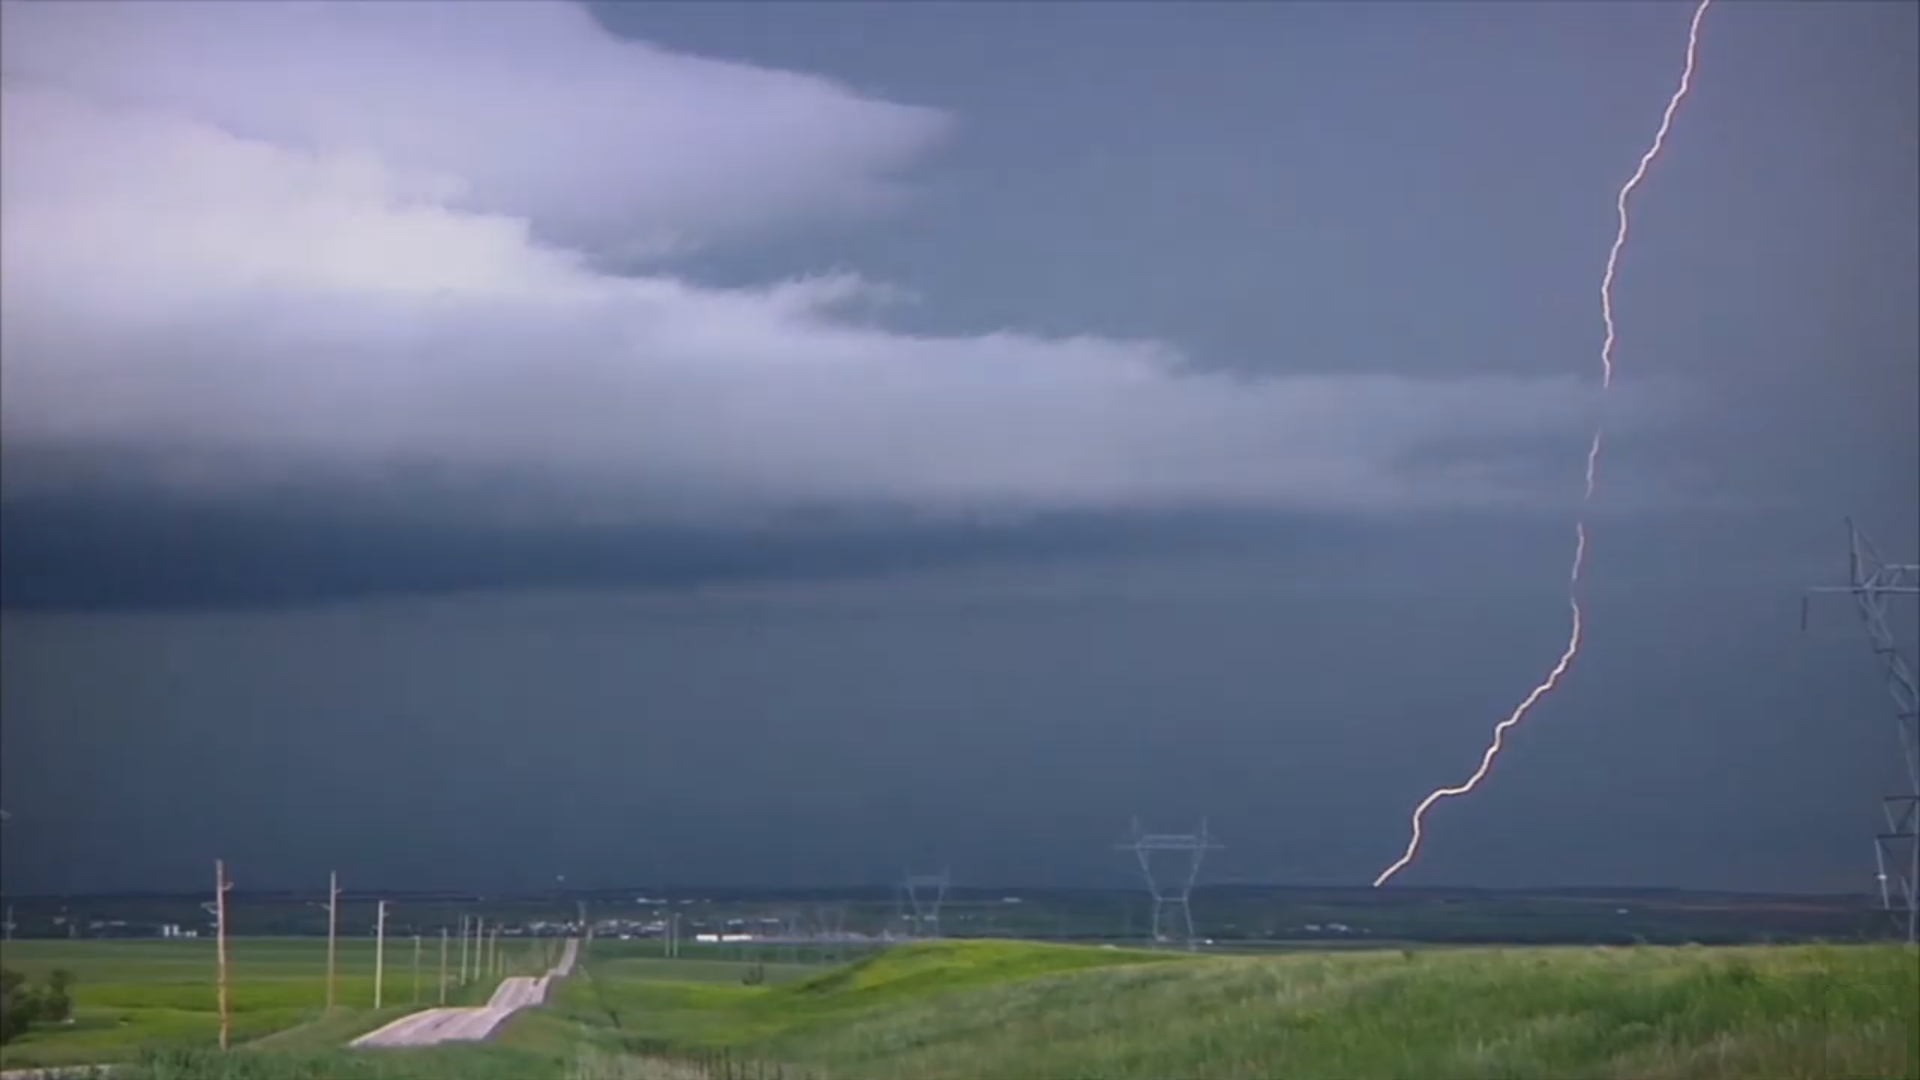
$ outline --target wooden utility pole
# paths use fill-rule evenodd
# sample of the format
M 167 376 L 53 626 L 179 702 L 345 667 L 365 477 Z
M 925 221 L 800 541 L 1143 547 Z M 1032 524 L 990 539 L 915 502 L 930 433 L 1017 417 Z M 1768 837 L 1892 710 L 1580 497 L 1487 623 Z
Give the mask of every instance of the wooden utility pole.
M 460 918 L 460 956 L 459 981 L 463 986 L 466 982 L 469 957 L 469 916 L 462 914 Z
M 422 943 L 422 936 L 415 932 L 413 939 L 414 943 L 413 974 L 413 985 L 411 999 L 411 1003 L 418 1004 L 420 993 Z
M 337 872 L 330 872 L 327 910 L 328 922 L 326 1010 L 330 1014 L 336 1006 L 337 942 L 337 921 L 339 894 Z
M 216 895 L 215 902 L 217 970 L 217 992 L 219 1016 L 219 1047 L 223 1052 L 230 1048 L 230 995 L 227 941 L 227 893 L 232 887 L 226 876 L 223 860 L 216 859 Z
M 376 967 L 374 989 L 374 1010 L 381 1009 L 383 1001 L 384 952 L 384 933 L 386 920 L 387 900 L 378 900 L 376 926 Z
M 474 921 L 474 959 L 470 978 L 475 981 L 481 976 L 483 967 L 485 922 L 484 916 L 476 915 Z
M 447 998 L 447 986 L 449 947 L 449 930 L 443 926 L 441 936 L 439 979 L 439 1004 L 445 1005 Z

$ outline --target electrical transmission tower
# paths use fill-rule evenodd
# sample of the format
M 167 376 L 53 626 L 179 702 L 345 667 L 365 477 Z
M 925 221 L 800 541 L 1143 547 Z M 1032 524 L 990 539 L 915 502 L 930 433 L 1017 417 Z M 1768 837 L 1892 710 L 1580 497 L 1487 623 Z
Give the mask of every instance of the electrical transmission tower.
M 1130 840 L 1115 845 L 1116 850 L 1129 850 L 1135 853 L 1152 898 L 1151 939 L 1156 943 L 1177 940 L 1182 941 L 1189 950 L 1196 949 L 1197 941 L 1190 909 L 1190 896 L 1198 876 L 1205 851 L 1223 848 L 1209 838 L 1207 822 L 1203 819 L 1197 834 L 1157 834 L 1143 832 L 1137 818 L 1132 821 Z M 1183 852 L 1188 856 L 1185 875 L 1164 883 L 1154 873 L 1152 859 L 1153 852 Z
M 940 910 L 949 885 L 950 871 L 944 871 L 938 874 L 919 874 L 907 873 L 902 879 L 902 889 L 912 910 L 913 936 L 937 938 L 941 937 Z
M 1901 921 L 1908 942 L 1920 941 L 1920 695 L 1912 668 L 1900 652 L 1888 619 L 1888 597 L 1920 595 L 1920 563 L 1890 564 L 1882 560 L 1866 537 L 1849 518 L 1849 579 L 1847 585 L 1813 587 L 1808 593 L 1849 593 L 1867 631 L 1870 645 L 1885 671 L 1888 690 L 1894 701 L 1899 745 L 1907 780 L 1907 792 L 1881 800 L 1887 830 L 1877 834 L 1875 852 L 1877 872 L 1883 906 Z M 1802 627 L 1807 623 L 1806 602 L 1803 598 Z

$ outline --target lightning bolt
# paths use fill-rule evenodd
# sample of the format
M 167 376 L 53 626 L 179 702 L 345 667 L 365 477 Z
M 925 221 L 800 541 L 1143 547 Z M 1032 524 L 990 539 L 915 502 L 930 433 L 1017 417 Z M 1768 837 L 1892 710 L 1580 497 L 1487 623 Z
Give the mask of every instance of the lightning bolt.
M 1468 794 L 1481 784 L 1504 745 L 1507 732 L 1522 721 L 1540 700 L 1553 691 L 1577 657 L 1582 642 L 1583 622 L 1579 586 L 1588 550 L 1588 535 L 1584 515 L 1575 524 L 1576 539 L 1568 582 L 1568 602 L 1571 614 L 1571 627 L 1567 643 L 1557 662 L 1509 715 L 1497 725 L 1478 767 L 1463 784 L 1435 789 L 1416 806 L 1411 818 L 1411 836 L 1404 853 L 1377 876 L 1372 885 L 1379 888 L 1413 860 L 1423 841 L 1424 818 L 1429 809 L 1442 800 Z M 1600 354 L 1603 391 L 1610 389 L 1614 378 L 1614 352 L 1617 340 L 1612 291 L 1621 254 L 1629 234 L 1629 201 L 1663 148 L 1677 110 L 1691 89 L 1702 20 L 1712 0 L 1699 0 L 1689 28 L 1684 65 L 1678 87 L 1668 101 L 1655 137 L 1616 197 L 1617 231 L 1607 257 L 1600 287 L 1601 310 L 1605 333 Z M 1597 425 L 1586 458 L 1582 510 L 1594 497 L 1605 429 Z

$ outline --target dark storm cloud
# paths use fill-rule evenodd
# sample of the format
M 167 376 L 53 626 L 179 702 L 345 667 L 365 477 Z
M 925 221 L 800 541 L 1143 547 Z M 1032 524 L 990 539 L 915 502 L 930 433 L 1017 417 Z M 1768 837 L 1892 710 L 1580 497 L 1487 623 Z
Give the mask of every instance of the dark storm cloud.
M 1360 531 L 1338 519 L 1300 515 L 1286 521 L 1213 515 L 1061 514 L 1013 525 L 892 522 L 829 514 L 769 521 L 754 528 L 634 524 L 489 527 L 460 514 L 393 516 L 336 499 L 253 498 L 239 503 L 195 503 L 151 492 L 110 497 L 59 493 L 13 500 L 0 520 L 0 596 L 10 610 L 132 610 L 277 607 L 378 597 L 534 588 L 641 588 L 681 590 L 749 581 L 782 582 L 857 577 L 978 563 L 1034 563 L 1174 549 L 1195 552 L 1230 550 L 1256 538 L 1267 547 L 1312 549 L 1351 541 Z
M 560 871 L 582 886 L 886 882 L 908 865 L 949 865 L 970 884 L 1131 882 L 1134 868 L 1109 848 L 1134 814 L 1167 829 L 1207 816 L 1226 843 L 1208 877 L 1362 884 L 1400 849 L 1412 800 L 1475 762 L 1488 730 L 1554 655 L 1566 625 L 1557 534 L 1477 549 L 1457 529 L 1424 561 L 1390 562 L 1379 547 L 1274 556 L 1254 549 L 1206 560 L 1114 559 L 690 594 L 524 593 L 188 615 L 9 614 L 1 623 L 9 832 L 4 852 L 10 889 L 198 887 L 211 857 L 226 857 L 249 887 L 318 887 L 335 867 L 357 888 L 545 886 Z M 1589 609 L 1594 638 L 1562 693 L 1520 730 L 1481 795 L 1436 812 L 1428 855 L 1406 878 L 1416 884 L 1645 884 L 1860 890 L 1868 887 L 1877 798 L 1897 782 L 1890 706 L 1843 607 L 1798 632 L 1796 577 L 1608 542 Z

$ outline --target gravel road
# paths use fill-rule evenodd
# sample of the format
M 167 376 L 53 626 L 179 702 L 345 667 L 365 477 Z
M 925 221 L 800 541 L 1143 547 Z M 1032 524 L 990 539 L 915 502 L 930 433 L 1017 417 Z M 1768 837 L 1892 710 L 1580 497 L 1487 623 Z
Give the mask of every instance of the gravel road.
M 349 1045 L 353 1047 L 386 1047 L 423 1046 L 455 1041 L 476 1041 L 486 1039 L 516 1011 L 544 1003 L 550 981 L 567 976 L 572 971 L 577 953 L 577 940 L 569 939 L 557 964 L 546 974 L 538 977 L 518 976 L 504 979 L 486 1005 L 471 1007 L 437 1007 L 410 1014 L 355 1039 Z

